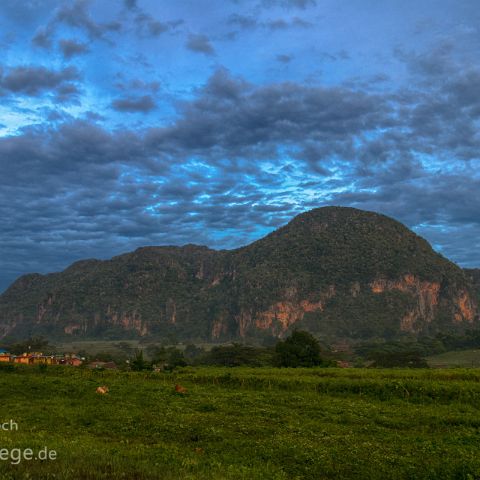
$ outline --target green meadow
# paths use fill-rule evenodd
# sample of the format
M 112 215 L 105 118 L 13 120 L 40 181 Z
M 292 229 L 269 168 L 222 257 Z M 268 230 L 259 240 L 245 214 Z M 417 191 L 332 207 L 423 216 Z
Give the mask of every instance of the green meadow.
M 480 349 L 476 348 L 477 349 L 470 349 L 447 352 L 428 357 L 427 360 L 429 365 L 435 368 L 456 367 L 480 367 Z
M 316 368 L 304 369 L 187 367 L 171 373 L 98 371 L 68 367 L 49 367 L 43 371 L 37 367 L 17 367 L 14 371 L 0 370 L 1 424 L 14 420 L 19 430 L 0 430 L 0 479 L 11 479 L 310 479 L 474 479 L 480 477 L 480 369 L 404 370 Z M 56 453 L 56 459 L 16 461 L 18 451 L 30 449 L 36 456 L 46 448 Z M 96 394 L 96 388 L 102 384 L 110 387 L 107 395 Z M 175 393 L 175 383 L 187 388 L 186 394 Z

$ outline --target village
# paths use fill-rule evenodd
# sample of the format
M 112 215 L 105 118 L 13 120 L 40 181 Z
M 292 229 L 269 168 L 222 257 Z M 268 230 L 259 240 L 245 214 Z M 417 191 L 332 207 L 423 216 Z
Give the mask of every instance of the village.
M 65 354 L 45 355 L 40 352 L 31 352 L 18 355 L 10 354 L 4 350 L 0 350 L 0 362 L 5 363 L 9 363 L 31 365 L 63 365 L 78 366 L 83 365 L 84 359 L 75 354 Z

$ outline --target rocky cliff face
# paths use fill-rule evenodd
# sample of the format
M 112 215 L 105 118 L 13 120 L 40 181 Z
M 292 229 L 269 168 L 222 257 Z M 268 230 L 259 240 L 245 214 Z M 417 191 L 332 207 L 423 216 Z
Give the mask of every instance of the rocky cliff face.
M 477 299 L 477 304 L 479 300 L 480 302 L 480 269 L 465 269 L 464 271 L 475 292 Z
M 416 334 L 469 327 L 478 323 L 478 283 L 473 271 L 464 271 L 432 250 L 429 244 L 399 223 L 381 215 L 349 208 L 329 207 L 311 211 L 296 217 L 287 225 L 251 245 L 232 251 L 216 251 L 192 245 L 181 247 L 148 247 L 105 261 L 89 260 L 75 263 L 63 272 L 44 276 L 36 274 L 20 277 L 0 298 L 0 335 L 29 335 L 105 337 L 148 336 L 160 337 L 170 335 L 186 340 L 219 340 L 284 335 L 295 327 L 308 329 L 320 336 L 362 338 L 399 335 L 405 332 Z

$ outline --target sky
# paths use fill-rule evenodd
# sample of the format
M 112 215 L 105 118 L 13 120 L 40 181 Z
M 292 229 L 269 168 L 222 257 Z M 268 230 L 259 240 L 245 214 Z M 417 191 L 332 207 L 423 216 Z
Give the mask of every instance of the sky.
M 436 250 L 463 267 L 480 267 L 480 10 L 475 0 L 75 0 L 1 0 L 0 11 L 0 292 L 20 275 L 31 272 L 45 273 L 64 269 L 74 261 L 87 258 L 107 258 L 147 245 L 203 244 L 216 249 L 240 247 L 267 234 L 305 210 L 328 205 L 349 206 L 390 215 L 430 241 Z

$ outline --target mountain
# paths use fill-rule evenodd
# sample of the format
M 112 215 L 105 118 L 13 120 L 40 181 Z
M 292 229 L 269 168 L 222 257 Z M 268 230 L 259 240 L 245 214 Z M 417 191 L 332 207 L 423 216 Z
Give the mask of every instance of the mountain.
M 480 303 L 480 269 L 464 269 L 465 272 L 468 278 L 477 294 L 477 303 Z
M 49 336 L 124 338 L 132 335 L 157 337 L 174 336 L 180 340 L 224 340 L 281 336 L 295 327 L 309 330 L 323 338 L 348 338 L 395 337 L 404 333 L 416 335 L 470 327 L 478 325 L 478 277 L 460 268 L 434 251 L 426 241 L 395 220 L 379 214 L 345 207 L 324 207 L 301 214 L 286 225 L 252 244 L 235 250 L 217 251 L 202 246 L 188 245 L 181 247 L 145 247 L 106 261 L 88 260 L 76 262 L 63 272 L 45 275 L 31 274 L 19 277 L 0 298 L 0 336 L 41 334 Z

